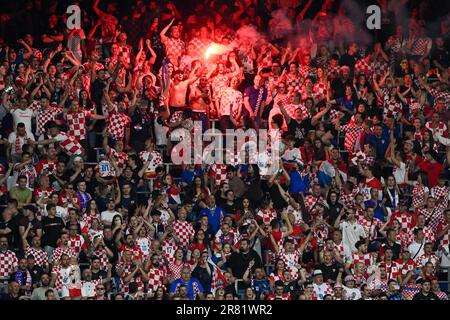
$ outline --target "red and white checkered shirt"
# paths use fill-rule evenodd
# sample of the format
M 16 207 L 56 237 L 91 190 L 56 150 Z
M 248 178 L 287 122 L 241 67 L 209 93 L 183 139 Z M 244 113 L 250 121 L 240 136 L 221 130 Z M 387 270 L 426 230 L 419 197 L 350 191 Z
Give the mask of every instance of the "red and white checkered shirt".
M 178 245 L 186 251 L 188 247 L 192 238 L 194 237 L 195 231 L 191 223 L 184 221 L 176 220 L 173 225 L 173 231 L 180 241 Z
M 217 99 L 220 99 L 223 90 L 228 87 L 229 82 L 230 78 L 229 75 L 225 74 L 217 74 L 211 81 L 212 88 L 214 97 Z
M 162 285 L 167 276 L 167 272 L 165 268 L 161 268 L 161 267 L 157 268 L 151 267 L 148 272 L 148 276 L 149 278 L 147 286 L 147 289 L 151 292 L 156 292 L 157 288 Z
M 416 38 L 412 46 L 412 53 L 413 55 L 422 56 L 426 54 L 428 46 L 431 45 L 431 39 L 426 37 L 421 37 L 423 38 Z
M 368 267 L 375 263 L 375 259 L 373 255 L 371 253 L 367 253 L 361 256 L 360 255 L 356 253 L 352 253 L 351 256 L 352 264 L 352 268 L 355 268 L 357 264 L 361 262 L 362 263 L 367 267 Z
M 372 65 L 371 63 L 366 61 L 366 59 L 362 58 L 364 59 L 361 59 L 356 62 L 354 67 L 355 71 L 356 74 L 363 75 L 367 78 L 369 79 L 372 72 Z
M 431 228 L 427 226 L 424 227 L 423 230 L 425 242 L 429 242 L 434 243 L 436 239 L 435 236 L 435 234 Z M 404 241 L 405 246 L 408 246 L 413 242 L 414 238 L 414 230 L 417 228 L 412 228 L 408 234 L 406 234 Z
M 118 263 L 116 266 L 116 271 L 124 267 L 124 271 L 119 280 L 119 288 L 121 292 L 128 293 L 129 291 L 129 284 L 134 281 L 137 285 L 138 291 L 143 291 L 144 289 L 144 285 L 141 277 L 140 272 L 137 272 L 130 282 L 126 283 L 124 281 L 125 278 L 131 274 L 134 270 L 135 269 L 131 267 L 131 263 L 130 265 L 126 265 L 123 263 Z
M 25 251 L 25 256 L 31 255 L 33 256 L 35 260 L 35 264 L 40 267 L 45 267 L 49 263 L 48 259 L 48 255 L 47 252 L 46 252 L 40 248 L 39 249 L 33 248 L 35 247 L 28 246 Z
M 339 245 L 335 243 L 333 243 L 335 251 L 336 250 L 339 254 L 340 256 L 344 261 L 345 253 L 344 247 L 342 241 Z
M 227 165 L 225 164 L 220 164 L 213 163 L 210 167 L 210 173 L 213 177 L 215 180 L 215 185 L 216 187 L 228 181 L 226 169 L 227 169 Z
M 286 111 L 290 117 L 296 119 L 296 111 L 299 109 L 303 110 L 302 111 L 302 118 L 301 120 L 311 117 L 309 110 L 302 104 L 297 105 L 293 104 L 289 104 L 284 106 Z
M 277 218 L 277 213 L 274 209 L 268 210 L 263 210 L 265 209 L 258 211 L 256 215 L 256 219 L 258 219 L 263 220 L 264 224 L 268 225 L 269 223 L 270 225 L 271 221 Z
M 383 97 L 383 116 L 385 119 L 387 115 L 392 115 L 398 121 L 402 112 L 402 104 L 396 100 L 395 99 L 391 99 L 387 93 Z
M 325 99 L 327 95 L 327 84 L 322 82 L 319 82 L 315 84 L 313 88 L 313 95 L 314 99 L 319 100 Z
M 297 249 L 290 253 L 287 253 L 282 245 L 282 239 L 279 244 L 280 246 L 280 250 L 278 256 L 281 260 L 285 263 L 286 269 L 290 271 L 293 278 L 294 279 L 296 279 L 299 275 L 299 270 L 298 268 L 299 264 L 299 260 L 301 256 L 300 250 L 298 249 Z
M 162 42 L 165 46 L 166 52 L 166 56 L 172 56 L 176 59 L 178 60 L 180 56 L 184 53 L 185 49 L 185 45 L 184 41 L 180 39 L 175 39 L 170 37 L 166 37 L 162 39 Z
M 111 148 L 110 147 L 110 152 L 108 155 L 108 156 L 112 156 L 116 162 L 118 167 L 122 169 L 126 167 L 128 160 L 128 154 L 124 152 L 117 152 L 115 149 Z
M 342 184 L 339 191 L 339 202 L 346 207 L 352 207 L 354 204 L 355 199 L 357 194 L 359 193 L 359 189 L 358 186 L 354 186 L 352 192 L 346 194 L 343 189 Z
M 292 298 L 289 293 L 282 293 L 281 296 L 274 294 L 269 295 L 267 298 L 268 301 L 281 300 L 285 301 L 292 300 Z M 329 294 L 331 294 L 330 292 Z
M 67 134 L 63 132 L 61 132 L 56 136 L 53 138 L 58 141 L 59 145 L 62 149 L 64 153 L 68 154 L 70 156 L 74 156 L 81 155 L 84 151 L 83 147 L 80 144 L 74 137 Z
M 390 219 L 391 222 L 395 219 L 400 222 L 401 230 L 404 232 L 408 232 L 410 231 L 414 224 L 413 218 L 413 214 L 409 212 L 403 213 L 405 214 L 400 213 L 400 211 L 395 211 L 392 215 Z
M 43 190 L 40 188 L 38 188 L 34 189 L 33 194 L 34 199 L 36 200 L 41 198 L 45 199 L 49 199 L 50 197 L 55 191 L 53 188 L 50 187 L 45 190 Z
M 443 210 L 436 207 L 434 210 L 433 210 L 426 208 L 419 209 L 419 214 L 423 214 L 424 215 L 426 220 L 434 233 L 436 233 L 437 228 L 438 224 L 442 222 L 443 220 Z
M 440 244 L 444 247 L 448 247 L 448 246 L 450 243 L 450 229 L 448 229 L 446 233 L 443 236 L 440 241 Z M 445 229 L 447 226 L 449 224 L 444 221 L 438 225 L 437 230 L 438 233 Z
M 107 123 L 108 129 L 107 127 L 108 132 L 113 138 L 122 140 L 124 138 L 125 134 L 125 129 L 130 127 L 131 120 L 128 116 L 121 112 L 115 111 L 117 110 L 111 110 L 108 115 Z
M 194 50 L 197 56 L 198 57 L 202 58 L 205 55 L 206 51 L 210 45 L 211 44 L 211 40 L 208 39 L 204 40 L 203 40 L 197 37 L 195 37 L 188 43 L 191 45 L 193 45 L 195 49 Z
M 427 121 L 425 125 L 425 128 L 431 131 L 433 131 L 441 136 L 442 136 L 446 137 L 448 134 L 448 129 L 445 123 L 444 123 L 440 121 L 436 129 L 433 128 L 433 124 L 431 121 Z
M 90 111 L 82 110 L 76 112 L 70 111 L 65 114 L 65 118 L 67 122 L 68 126 L 68 134 L 73 137 L 78 141 L 86 139 L 86 119 L 90 119 L 91 115 Z
M 78 255 L 73 248 L 69 247 L 57 247 L 54 251 L 52 257 L 52 265 L 59 264 L 59 263 L 62 256 L 64 254 L 68 255 L 69 258 L 76 258 L 79 256 Z
M 294 91 L 299 92 L 301 91 L 302 81 L 302 80 L 300 77 L 300 75 L 294 75 L 289 73 L 286 77 L 286 83 L 287 87 L 293 87 Z
M 450 188 L 446 186 L 441 186 L 437 185 L 432 188 L 431 189 L 431 194 L 436 200 L 436 208 L 440 209 L 444 209 L 448 207 L 449 201 Z
M 382 262 L 385 266 L 388 279 L 392 279 L 396 280 L 399 275 L 400 275 L 402 271 L 401 267 L 397 262 L 393 261 L 392 262 L 392 263 L 388 265 L 387 263 L 383 262 Z
M 9 280 L 10 277 L 14 270 L 14 269 L 18 267 L 18 260 L 15 253 L 9 250 L 5 252 L 1 251 L 0 252 L 0 279 L 5 279 Z
M 381 58 L 378 58 L 378 59 L 372 62 L 371 66 L 372 72 L 376 74 L 379 78 L 380 77 L 386 73 L 389 67 L 389 64 Z
M 119 54 L 118 55 L 122 61 L 126 64 L 131 64 L 132 47 L 131 46 L 127 44 L 124 46 L 120 44 L 118 47 Z
M 143 151 L 139 153 L 139 157 L 144 164 L 149 158 L 151 154 L 152 158 L 152 159 L 146 169 L 146 174 L 155 174 L 156 170 L 156 169 L 159 165 L 163 164 L 162 156 L 161 155 L 158 151 L 154 150 L 152 151 Z
M 62 108 L 51 107 L 51 106 L 45 109 L 41 108 L 36 112 L 37 128 L 37 132 L 36 130 L 37 135 L 41 135 L 45 134 L 45 125 L 48 121 L 52 121 L 56 120 L 58 114 L 62 113 Z
M 174 262 L 170 262 L 168 265 L 168 271 L 170 279 L 171 283 L 172 282 L 177 279 L 181 278 L 181 271 L 185 266 L 189 266 L 190 265 L 184 262 L 183 262 L 179 264 L 176 264 L 175 261 Z
M 341 126 L 340 131 L 346 134 L 345 135 L 344 146 L 347 151 L 352 151 L 356 143 L 356 142 L 360 135 L 363 130 L 362 126 L 358 126 L 357 124 L 352 121 L 351 122 L 345 125 Z
M 368 236 L 370 240 L 374 240 L 376 238 L 377 234 L 377 229 L 381 229 L 384 223 L 379 220 L 379 219 L 374 217 L 372 221 L 366 220 L 368 219 L 364 216 L 363 216 L 359 218 L 360 225 L 361 224 L 362 225 L 366 234 L 366 236 Z
M 426 192 L 428 192 L 428 188 L 422 185 L 417 185 L 413 187 L 412 194 L 412 199 L 413 207 L 417 209 L 418 208 L 423 206 L 426 204 L 425 197 Z
M 435 293 L 441 301 L 442 300 L 448 300 L 448 297 L 446 293 L 442 291 L 438 291 L 440 292 Z
M 419 284 L 407 284 L 403 286 L 401 293 L 403 299 L 406 300 L 412 300 L 415 295 L 420 292 L 421 288 L 421 285 Z
M 433 97 L 435 101 L 440 98 L 443 98 L 444 100 L 445 105 L 448 106 L 450 103 L 450 94 L 447 90 L 446 92 L 435 90 L 437 89 L 432 88 L 429 92 Z
M 41 160 L 36 166 L 36 171 L 40 176 L 43 170 L 47 170 L 48 174 L 46 175 L 49 175 L 53 173 L 56 168 L 57 160 L 49 160 L 45 159 L 47 160 Z
M 317 70 L 313 67 L 305 65 L 299 65 L 299 66 L 298 70 L 300 75 L 304 78 L 308 77 L 309 76 L 315 77 L 316 73 L 317 75 Z
M 59 292 L 62 290 L 63 286 L 63 281 L 62 270 L 62 266 L 60 265 L 57 265 L 53 266 L 51 273 L 57 274 L 57 277 L 55 283 L 55 289 Z M 68 267 L 64 269 L 68 269 L 70 267 Z
M 172 237 L 170 238 L 165 240 L 162 245 L 162 250 L 164 255 L 167 259 L 168 261 L 173 262 L 174 260 L 174 254 L 178 247 L 177 246 L 174 239 Z
M 426 263 L 430 262 L 431 264 L 432 262 L 433 267 L 436 268 L 440 261 L 440 257 L 439 259 L 435 254 L 428 255 L 422 254 L 417 260 L 417 266 L 420 268 L 424 267 Z
M 98 257 L 100 260 L 100 268 L 104 270 L 106 270 L 109 262 L 109 257 L 108 259 L 107 253 L 105 248 L 100 248 L 102 249 L 98 249 L 93 252 L 93 256 Z
M 325 204 L 326 202 L 324 198 L 322 196 L 316 197 L 312 195 L 309 195 L 305 197 L 304 202 L 305 206 L 308 211 L 311 211 L 315 205 L 320 204 Z
M 374 290 L 381 290 L 382 292 L 386 292 L 387 290 L 387 283 L 389 279 L 385 279 L 383 280 L 379 279 L 375 279 L 371 281 L 367 285 L 369 289 Z
M 76 235 L 74 238 L 70 237 L 68 241 L 68 246 L 72 248 L 75 252 L 77 255 L 83 250 L 87 250 L 87 246 L 85 242 L 83 237 L 80 235 Z
M 417 265 L 413 259 L 409 259 L 408 261 L 405 261 L 401 259 L 399 259 L 396 261 L 399 266 L 401 270 L 402 275 L 406 275 L 409 271 L 411 271 L 415 270 Z

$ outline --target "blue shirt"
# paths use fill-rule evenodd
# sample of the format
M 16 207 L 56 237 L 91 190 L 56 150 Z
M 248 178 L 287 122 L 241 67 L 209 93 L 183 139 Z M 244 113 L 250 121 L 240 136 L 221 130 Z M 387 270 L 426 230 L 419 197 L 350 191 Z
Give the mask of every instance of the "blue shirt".
M 215 207 L 213 211 L 209 208 L 203 208 L 200 212 L 200 217 L 204 216 L 205 214 L 208 218 L 209 225 L 211 226 L 212 233 L 215 235 L 218 231 L 220 228 L 220 223 L 222 219 L 225 215 L 223 210 L 219 207 Z
M 383 222 L 385 221 L 385 216 L 384 216 L 382 207 L 380 206 L 381 200 L 377 200 L 377 203 L 371 200 L 368 200 L 364 202 L 364 203 L 366 207 L 374 207 L 374 217 L 377 218 Z
M 353 112 L 354 108 L 354 104 L 352 99 L 346 100 L 348 99 L 344 98 L 341 97 L 336 99 L 336 104 L 341 104 L 347 109 L 352 112 Z
M 191 278 L 188 282 L 184 282 L 181 278 L 179 278 L 172 283 L 170 289 L 170 294 L 175 294 L 179 286 L 182 285 L 186 286 L 188 293 L 187 295 L 191 300 L 195 300 L 196 295 L 199 293 L 203 293 L 205 291 L 204 290 L 200 282 L 195 278 Z
M 189 170 L 184 170 L 181 177 L 183 182 L 189 185 L 192 185 L 194 177 L 195 177 L 195 173 L 193 171 Z
M 388 128 L 383 128 L 381 136 L 379 138 L 377 137 L 373 134 L 369 135 L 366 141 L 366 143 L 370 144 L 375 147 L 376 153 L 376 158 L 379 159 L 383 159 L 390 142 L 390 129 Z M 394 130 L 394 135 L 395 139 L 397 139 L 399 135 L 399 129 L 397 128 L 395 129 Z
M 307 175 L 304 177 L 301 176 L 301 173 L 296 170 L 291 170 L 289 174 L 291 180 L 290 182 L 289 189 L 289 193 L 302 192 L 306 192 L 308 184 L 309 184 L 309 176 Z
M 262 87 L 256 90 L 254 86 L 250 86 L 245 89 L 244 94 L 244 98 L 247 97 L 249 98 L 249 102 L 253 111 L 254 112 L 258 111 L 256 110 L 258 98 L 260 93 L 260 90 L 262 90 L 262 97 L 261 102 L 259 106 L 260 109 L 263 105 L 268 96 L 268 92 L 266 88 Z M 244 115 L 248 115 L 248 111 L 244 108 L 243 107 Z M 255 116 L 257 116 L 256 112 Z
M 265 292 L 270 292 L 270 285 L 268 280 L 254 280 L 253 283 L 253 288 L 255 292 L 257 300 L 258 299 L 260 299 L 262 293 Z

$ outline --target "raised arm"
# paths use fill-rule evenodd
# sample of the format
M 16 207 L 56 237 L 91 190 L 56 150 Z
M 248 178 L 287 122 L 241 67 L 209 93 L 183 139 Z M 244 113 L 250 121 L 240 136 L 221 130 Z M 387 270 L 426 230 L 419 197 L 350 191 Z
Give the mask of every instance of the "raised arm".
M 309 0 L 305 5 L 305 6 L 296 17 L 297 22 L 298 21 L 302 21 L 304 18 L 304 16 L 307 11 L 311 5 L 313 1 L 311 0 Z
M 175 20 L 175 18 L 173 18 L 167 26 L 163 28 L 161 32 L 160 31 L 160 36 L 161 40 L 163 43 L 167 41 L 168 39 L 168 37 L 166 35 L 167 31 L 171 28 L 172 25 Z
M 18 42 L 18 43 L 24 46 L 27 51 L 24 55 L 23 53 L 23 57 L 25 60 L 30 58 L 33 52 L 32 49 L 23 39 L 19 39 Z

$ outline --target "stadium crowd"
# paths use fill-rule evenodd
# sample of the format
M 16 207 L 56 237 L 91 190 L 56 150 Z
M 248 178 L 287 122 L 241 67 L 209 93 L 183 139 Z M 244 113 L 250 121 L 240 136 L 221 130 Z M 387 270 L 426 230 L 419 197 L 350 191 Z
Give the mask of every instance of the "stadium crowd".
M 0 300 L 168 300 L 447 300 L 450 253 L 449 163 L 450 159 L 449 29 L 450 15 L 429 1 L 357 1 L 364 14 L 355 14 L 355 2 L 326 0 L 146 1 L 78 1 L 32 0 L 8 2 L 0 15 Z M 255 163 L 243 161 L 174 164 L 171 157 L 183 133 L 192 134 L 194 121 L 200 121 L 202 129 L 268 129 L 280 152 L 279 169 L 271 171 L 269 161 L 261 155 Z M 378 4 L 381 9 L 381 30 L 368 30 L 364 4 Z M 81 23 L 77 26 L 65 9 L 73 3 L 81 7 Z

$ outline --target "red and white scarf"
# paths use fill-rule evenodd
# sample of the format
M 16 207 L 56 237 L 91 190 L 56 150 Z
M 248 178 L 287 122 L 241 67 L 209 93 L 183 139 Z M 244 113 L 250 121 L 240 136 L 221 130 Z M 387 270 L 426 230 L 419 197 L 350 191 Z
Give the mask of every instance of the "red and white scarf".
M 18 154 L 22 153 L 22 147 L 20 141 L 20 136 L 16 134 L 15 147 L 15 153 Z M 27 134 L 25 131 L 25 136 L 23 137 L 24 141 L 24 144 L 28 138 Z

